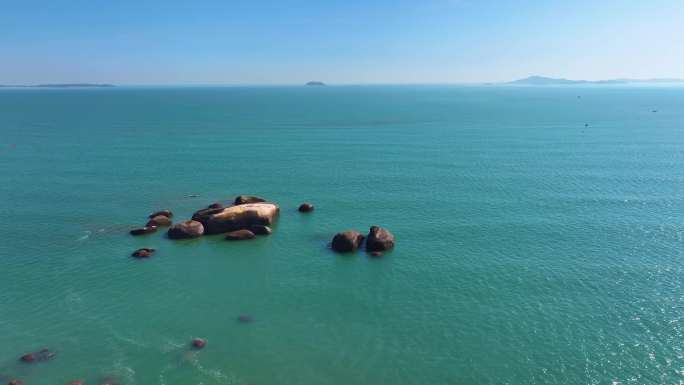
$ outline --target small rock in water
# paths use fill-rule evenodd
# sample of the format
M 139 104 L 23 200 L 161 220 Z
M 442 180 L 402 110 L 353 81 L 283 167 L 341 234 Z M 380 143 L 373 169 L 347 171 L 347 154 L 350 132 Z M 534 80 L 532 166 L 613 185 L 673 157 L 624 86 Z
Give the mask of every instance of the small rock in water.
M 168 226 L 172 225 L 172 222 L 170 218 L 166 216 L 160 215 L 159 215 L 152 218 L 147 222 L 146 227 L 155 226 L 155 227 L 162 226 Z
M 83 385 L 83 381 L 77 380 L 76 381 L 72 381 L 65 384 L 66 385 Z
M 253 317 L 249 315 L 243 314 L 244 315 L 239 315 L 237 318 L 238 322 L 243 323 L 248 323 L 253 322 Z
M 136 258 L 147 258 L 152 256 L 152 255 L 156 250 L 157 249 L 149 248 L 140 248 L 132 253 L 131 255 Z
M 315 209 L 314 208 L 313 204 L 309 203 L 303 203 L 299 206 L 298 211 L 301 212 L 305 213 L 309 212 L 311 212 Z
M 272 233 L 272 229 L 268 226 L 262 225 L 254 225 L 250 227 L 250 231 L 257 235 L 269 235 Z
M 226 234 L 225 239 L 228 240 L 234 241 L 235 240 L 245 240 L 252 239 L 256 238 L 256 236 L 252 231 L 244 229 L 241 230 L 233 231 Z
M 394 243 L 395 239 L 393 235 L 386 229 L 378 226 L 372 226 L 367 237 L 366 242 L 366 247 L 367 251 L 374 252 L 382 252 L 390 249 L 394 247 Z
M 149 216 L 149 218 L 153 218 L 160 215 L 165 216 L 169 218 L 173 217 L 173 213 L 169 210 L 162 210 L 151 213 Z
M 192 340 L 192 346 L 197 349 L 201 349 L 205 347 L 206 343 L 206 339 L 196 338 Z
M 157 231 L 157 227 L 155 226 L 145 226 L 145 227 L 134 229 L 130 231 L 130 234 L 136 236 L 152 233 Z
M 36 359 L 33 353 L 29 353 L 25 354 L 20 357 L 20 361 L 25 362 L 34 362 Z
M 334 237 L 331 245 L 333 250 L 340 252 L 349 252 L 357 250 L 364 238 L 362 234 L 357 231 L 353 230 L 337 233 Z
M 8 382 L 8 385 L 23 385 L 23 381 L 17 379 L 13 379 Z
M 383 253 L 379 251 L 374 251 L 370 253 L 370 256 L 373 257 L 377 258 L 378 257 L 382 257 L 383 255 Z
M 251 203 L 256 203 L 265 202 L 267 201 L 263 198 L 255 196 L 245 195 L 241 195 L 236 197 L 234 203 L 235 205 L 239 205 Z

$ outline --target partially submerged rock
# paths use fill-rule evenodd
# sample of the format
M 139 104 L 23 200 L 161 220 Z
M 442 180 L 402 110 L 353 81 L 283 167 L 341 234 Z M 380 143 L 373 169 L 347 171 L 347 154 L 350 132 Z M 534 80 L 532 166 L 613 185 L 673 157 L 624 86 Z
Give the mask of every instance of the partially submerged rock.
M 179 222 L 170 227 L 167 234 L 169 238 L 174 239 L 183 239 L 196 238 L 202 236 L 204 232 L 204 228 L 201 222 L 193 220 L 189 220 L 187 221 Z
M 259 225 L 267 226 L 272 224 L 279 212 L 279 207 L 272 203 L 255 203 L 251 204 L 245 204 L 218 209 L 211 209 L 216 211 L 197 213 L 192 217 L 204 224 L 206 234 L 218 234 L 243 229 L 248 229 L 252 226 Z
M 353 230 L 341 232 L 335 235 L 332 241 L 332 249 L 338 252 L 349 252 L 357 250 L 363 241 L 364 237 L 360 232 Z
M 303 203 L 299 206 L 298 211 L 301 212 L 305 213 L 309 212 L 311 212 L 315 209 L 314 208 L 313 204 L 309 203 Z
M 260 197 L 247 195 L 240 195 L 235 198 L 234 204 L 237 205 L 247 204 L 251 203 L 255 203 L 266 202 L 266 200 Z
M 136 236 L 152 233 L 157 231 L 157 227 L 155 226 L 145 226 L 145 227 L 133 229 L 130 232 L 131 235 Z
M 386 229 L 378 226 L 371 226 L 368 236 L 366 240 L 366 250 L 372 252 L 383 252 L 388 250 L 394 247 L 394 243 L 395 239 L 393 235 Z
M 201 349 L 205 347 L 207 341 L 205 339 L 199 338 L 195 338 L 194 340 L 193 338 L 191 345 L 196 349 Z
M 208 207 L 208 209 L 212 209 L 223 208 L 224 206 L 223 204 L 219 202 L 217 202 L 210 204 Z
M 244 229 L 240 229 L 242 230 L 238 230 L 227 233 L 225 237 L 226 240 L 245 240 L 252 239 L 256 238 L 256 236 L 252 231 Z
M 163 227 L 172 225 L 172 222 L 170 218 L 166 216 L 160 215 L 159 215 L 152 218 L 147 222 L 146 227 L 154 226 L 159 227 L 163 226 Z
M 157 216 L 165 216 L 168 218 L 169 218 L 173 217 L 173 213 L 169 210 L 161 210 L 151 213 L 149 216 L 149 218 L 153 218 Z
M 383 256 L 383 252 L 378 251 L 374 251 L 369 253 L 371 257 L 372 257 L 376 258 L 381 257 Z
M 272 229 L 268 226 L 262 225 L 252 225 L 249 230 L 255 234 L 258 235 L 269 235 L 272 233 Z
M 66 385 L 83 385 L 83 381 L 79 380 L 75 380 L 77 381 L 71 381 L 65 384 Z
M 20 361 L 28 363 L 47 361 L 52 359 L 55 357 L 55 353 L 46 348 L 39 351 L 25 354 L 20 357 Z
M 254 321 L 252 320 L 254 320 L 252 316 L 246 314 L 242 314 L 237 317 L 237 321 L 241 323 L 249 323 Z
M 23 381 L 22 381 L 18 379 L 11 379 L 8 383 L 8 385 L 23 385 Z
M 132 253 L 131 255 L 136 258 L 147 258 L 151 256 L 156 250 L 152 248 L 140 248 Z

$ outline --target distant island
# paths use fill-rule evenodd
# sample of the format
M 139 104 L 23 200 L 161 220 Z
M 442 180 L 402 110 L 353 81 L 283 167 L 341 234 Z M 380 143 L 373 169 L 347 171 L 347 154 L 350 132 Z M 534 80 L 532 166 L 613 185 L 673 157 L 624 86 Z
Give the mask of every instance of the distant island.
M 539 76 L 531 76 L 526 78 L 512 81 L 505 84 L 522 85 L 570 85 L 593 84 L 620 84 L 643 83 L 684 83 L 684 79 L 663 78 L 647 79 L 631 79 L 627 78 L 621 79 L 597 80 L 596 81 L 584 80 L 573 80 L 561 78 L 554 78 Z
M 97 88 L 116 87 L 111 84 L 102 84 L 80 83 L 66 83 L 64 84 L 49 84 L 27 85 L 0 85 L 0 87 L 9 88 Z
M 325 86 L 325 83 L 324 83 L 320 81 L 310 81 L 305 84 L 308 86 Z

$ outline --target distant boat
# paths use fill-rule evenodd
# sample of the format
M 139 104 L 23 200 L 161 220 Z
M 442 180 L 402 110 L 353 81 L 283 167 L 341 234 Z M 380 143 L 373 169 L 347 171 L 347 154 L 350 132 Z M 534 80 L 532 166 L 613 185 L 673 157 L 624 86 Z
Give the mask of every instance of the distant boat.
M 325 86 L 325 83 L 324 83 L 320 81 L 311 81 L 305 84 L 308 86 Z

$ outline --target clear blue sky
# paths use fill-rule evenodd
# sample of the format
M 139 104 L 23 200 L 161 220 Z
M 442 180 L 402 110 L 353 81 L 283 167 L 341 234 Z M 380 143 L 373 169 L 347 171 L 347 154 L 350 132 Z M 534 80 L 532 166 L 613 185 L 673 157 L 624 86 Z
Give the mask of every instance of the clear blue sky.
M 155 0 L 0 0 L 0 84 L 63 82 L 106 82 L 120 84 L 181 84 L 204 83 L 239 84 L 289 84 L 317 80 L 333 83 L 443 83 L 511 80 L 532 74 L 583 79 L 673 77 L 684 78 L 684 0 L 542 0 L 421 0 L 411 1 L 333 0 L 261 1 L 199 0 L 193 1 Z

